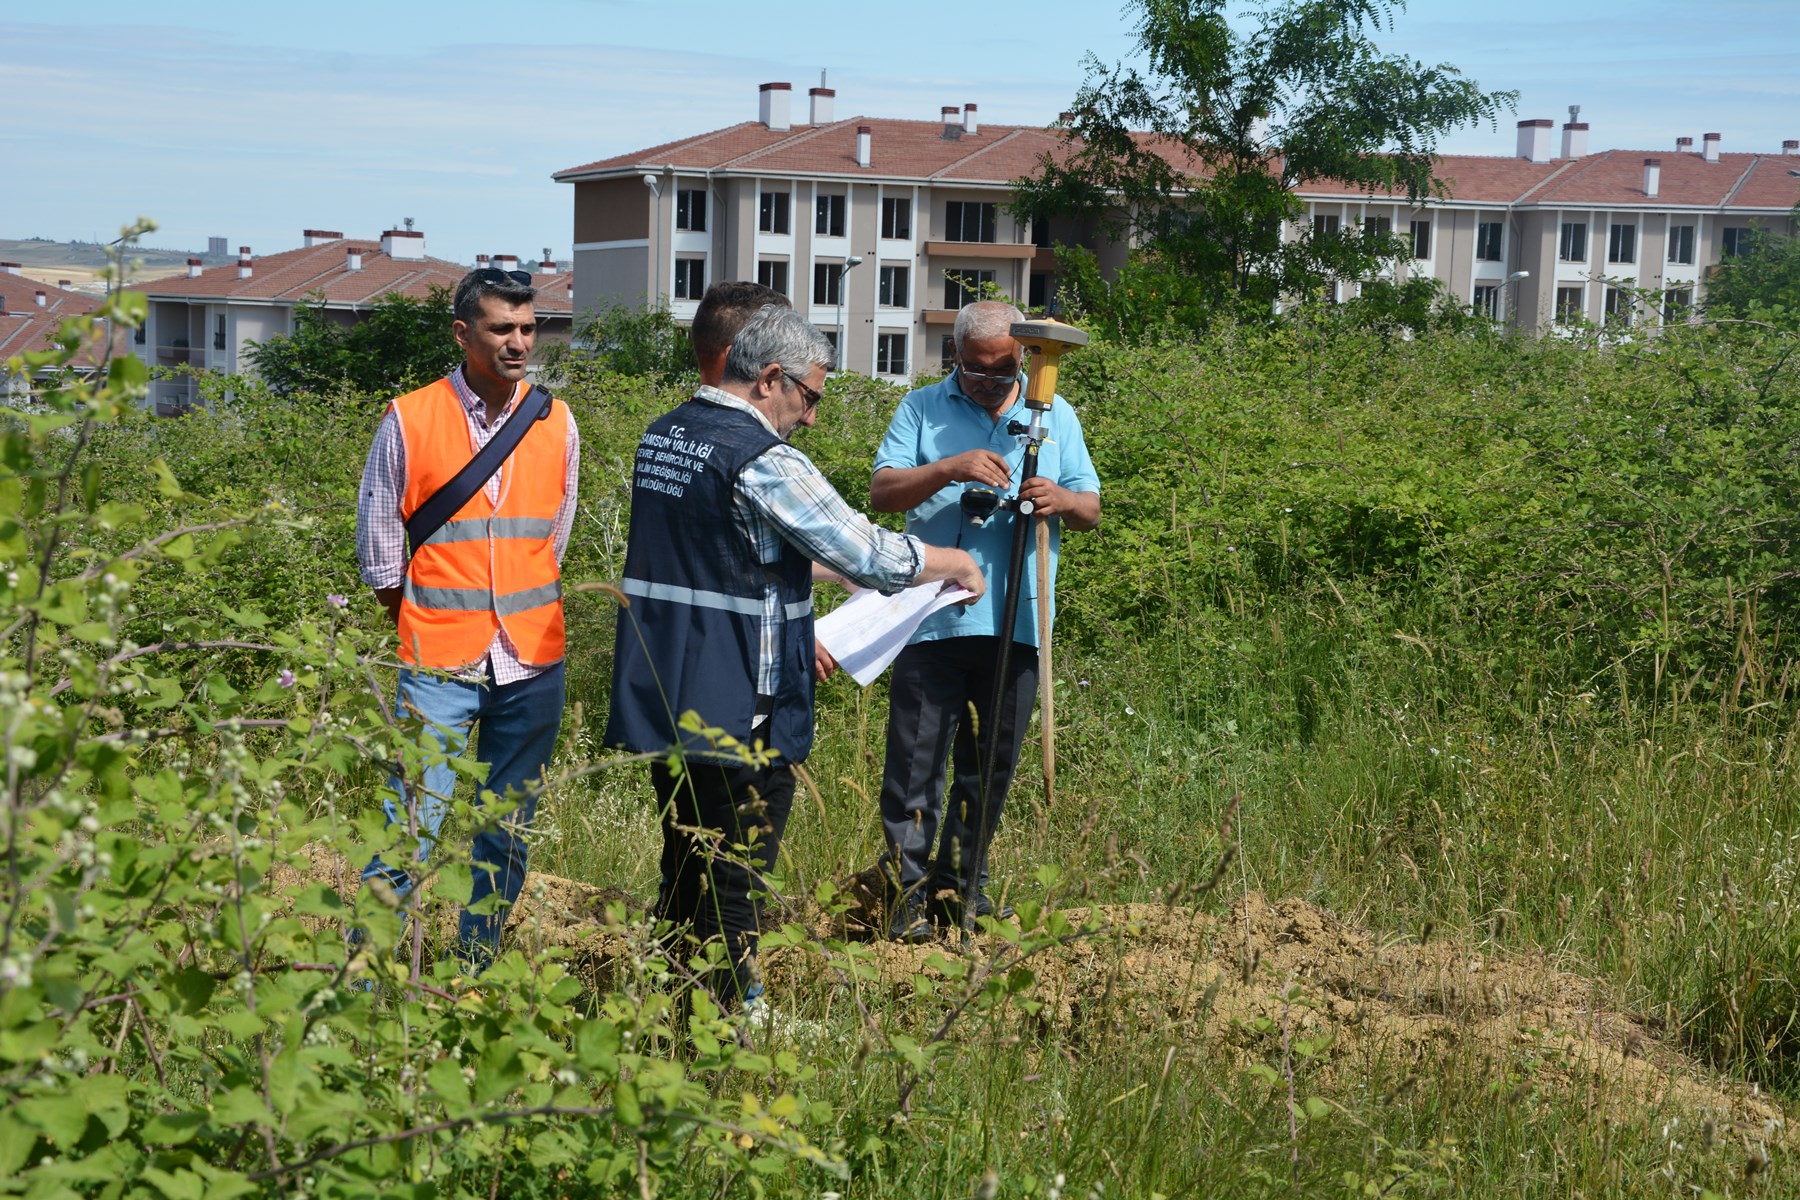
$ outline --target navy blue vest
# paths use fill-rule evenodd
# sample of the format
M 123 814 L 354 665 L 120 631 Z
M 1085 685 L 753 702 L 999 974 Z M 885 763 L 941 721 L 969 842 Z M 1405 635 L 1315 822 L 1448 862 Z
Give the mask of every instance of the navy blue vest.
M 692 399 L 650 425 L 637 450 L 623 587 L 631 604 L 618 612 L 612 693 L 605 743 L 641 753 L 657 753 L 678 745 L 689 755 L 707 756 L 708 741 L 677 729 L 680 715 L 689 710 L 748 745 L 758 711 L 768 715 L 754 734 L 791 764 L 805 761 L 815 732 L 811 561 L 784 541 L 777 561 L 764 564 L 733 518 L 733 488 L 743 468 L 780 441 L 749 413 Z M 775 585 L 784 610 L 774 696 L 758 696 L 756 679 L 765 591 Z

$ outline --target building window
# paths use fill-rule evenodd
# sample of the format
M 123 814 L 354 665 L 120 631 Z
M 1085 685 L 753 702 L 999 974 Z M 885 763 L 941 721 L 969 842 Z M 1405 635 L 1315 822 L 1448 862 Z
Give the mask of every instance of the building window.
M 1694 239 L 1695 227 L 1691 225 L 1671 225 L 1668 237 L 1667 262 L 1691 265 L 1694 261 Z
M 1686 321 L 1692 310 L 1693 290 L 1687 287 L 1669 288 L 1663 294 L 1663 319 L 1665 323 L 1676 323 Z
M 1556 288 L 1554 318 L 1556 324 L 1566 325 L 1582 319 L 1584 312 L 1584 285 L 1564 285 Z
M 821 331 L 832 348 L 834 370 L 841 365 L 841 356 L 838 349 L 838 335 L 836 329 Z
M 1364 236 L 1386 236 L 1392 234 L 1392 218 L 1387 216 L 1363 217 Z
M 226 350 L 227 326 L 227 319 L 225 314 L 221 313 L 216 316 L 216 321 L 213 342 L 213 349 L 221 351 Z
M 1610 325 L 1629 326 L 1634 322 L 1633 303 L 1630 293 L 1626 289 L 1616 286 L 1608 286 L 1604 292 L 1603 307 L 1605 322 Z
M 1420 260 L 1431 258 L 1431 220 L 1413 220 L 1410 224 L 1412 251 L 1412 258 Z
M 757 273 L 757 283 L 784 296 L 789 296 L 789 263 L 784 260 L 763 259 L 758 262 Z
M 834 305 L 839 304 L 842 297 L 841 286 L 845 270 L 842 262 L 821 262 L 814 265 L 813 304 Z
M 1481 261 L 1503 261 L 1504 224 L 1500 222 L 1479 222 L 1478 227 L 1476 245 L 1476 258 Z
M 1050 223 L 1048 218 L 1036 218 L 1031 221 L 1031 244 L 1041 249 L 1048 249 L 1052 247 L 1052 241 L 1050 231 Z
M 908 305 L 909 287 L 909 268 L 904 266 L 890 266 L 884 265 L 879 268 L 878 295 L 878 303 L 883 306 L 904 308 Z
M 876 374 L 904 375 L 907 373 L 907 335 L 902 332 L 882 332 L 878 334 L 876 352 Z
M 940 369 L 947 373 L 955 366 L 955 346 L 953 334 L 946 334 L 941 337 L 940 350 Z
M 704 258 L 678 258 L 675 262 L 673 297 L 680 300 L 700 300 L 705 292 L 705 262 Z
M 790 195 L 787 191 L 775 192 L 764 191 L 760 193 L 759 216 L 759 232 L 782 235 L 790 234 Z
M 1587 247 L 1588 225 L 1583 222 L 1565 222 L 1560 226 L 1559 253 L 1559 260 L 1569 262 L 1585 262 L 1587 258 Z
M 945 239 L 954 242 L 977 242 L 992 243 L 996 241 L 997 205 L 992 202 L 977 202 L 949 201 L 946 205 Z
M 882 238 L 893 240 L 909 240 L 911 236 L 910 226 L 911 220 L 911 201 L 907 198 L 885 197 L 882 201 L 881 230 L 880 234 Z
M 1316 235 L 1321 234 L 1329 235 L 1338 233 L 1340 225 L 1340 219 L 1337 215 L 1317 214 L 1313 218 L 1313 230 Z
M 1048 272 L 1032 272 L 1029 279 L 1028 300 L 1028 308 L 1040 310 L 1048 308 L 1050 300 L 1049 287 L 1050 277 Z
M 845 236 L 846 195 L 841 194 L 824 194 L 816 197 L 816 213 L 815 232 L 818 236 L 841 237 Z
M 146 344 L 147 340 L 147 323 L 141 323 L 135 328 L 133 339 L 135 344 L 142 345 Z
M 1500 285 L 1490 284 L 1477 284 L 1473 290 L 1472 308 L 1478 313 L 1494 320 L 1500 319 L 1499 303 Z
M 678 230 L 701 232 L 706 231 L 706 192 L 701 189 L 679 189 L 676 194 L 676 205 L 675 226 Z
M 1722 258 L 1733 258 L 1748 253 L 1751 247 L 1754 230 L 1748 227 L 1725 227 L 1722 231 Z
M 944 308 L 955 312 L 968 304 L 982 300 L 982 286 L 995 283 L 996 271 L 990 270 L 945 270 Z
M 1636 263 L 1636 237 L 1637 229 L 1634 224 L 1613 224 L 1609 226 L 1608 259 L 1609 263 Z

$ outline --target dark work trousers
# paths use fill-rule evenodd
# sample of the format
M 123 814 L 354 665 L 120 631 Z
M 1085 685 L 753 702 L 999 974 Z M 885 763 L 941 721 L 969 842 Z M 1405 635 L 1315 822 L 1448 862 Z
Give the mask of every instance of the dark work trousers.
M 975 868 L 978 832 L 984 827 L 980 808 L 981 764 L 987 741 L 988 706 L 992 703 L 999 640 L 995 635 L 941 639 L 906 646 L 895 660 L 891 682 L 885 765 L 880 804 L 887 848 L 883 858 L 884 872 L 906 890 L 924 883 L 926 897 L 949 888 L 959 893 Z M 985 829 L 991 847 L 1032 709 L 1037 683 L 1037 649 L 1015 641 L 1009 655 L 1007 689 L 1003 695 L 998 753 Z M 944 797 L 946 761 L 953 767 L 947 805 Z M 985 861 L 978 886 L 986 886 Z M 972 705 L 977 721 L 968 719 Z
M 662 816 L 663 844 L 661 863 L 663 881 L 658 914 L 701 943 L 723 938 L 729 969 L 708 985 L 726 1008 L 735 1007 L 756 980 L 755 951 L 763 905 L 749 893 L 767 889 L 760 875 L 775 863 L 793 800 L 796 780 L 791 766 L 755 767 L 690 760 L 684 773 L 677 777 L 664 763 L 652 764 L 652 780 Z

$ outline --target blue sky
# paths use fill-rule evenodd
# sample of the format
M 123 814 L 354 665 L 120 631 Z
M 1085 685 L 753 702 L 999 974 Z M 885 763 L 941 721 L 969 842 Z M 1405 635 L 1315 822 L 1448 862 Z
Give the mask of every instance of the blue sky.
M 0 164 L 0 236 L 110 239 L 121 223 L 141 213 L 161 223 L 154 245 L 201 249 L 214 233 L 263 253 L 294 247 L 306 226 L 372 236 L 408 215 L 426 232 L 429 253 L 468 262 L 476 252 L 568 253 L 571 189 L 549 180 L 554 170 L 754 117 L 758 82 L 792 80 L 798 106 L 826 68 L 840 115 L 935 118 L 940 105 L 978 102 L 985 122 L 1047 122 L 1075 96 L 1088 51 L 1111 63 L 1131 53 L 1131 28 L 1122 9 L 1074 0 L 999 1 L 982 7 L 858 5 L 807 0 L 771 6 L 781 21 L 753 21 L 755 6 L 695 0 L 680 4 L 616 0 L 378 0 L 267 4 L 194 0 L 162 10 L 111 0 L 0 11 Z M 1518 89 L 1519 116 L 1566 120 L 1567 105 L 1580 103 L 1595 148 L 1672 149 L 1675 136 L 1721 130 L 1726 150 L 1777 150 L 1783 138 L 1800 137 L 1800 0 L 1519 0 L 1488 6 L 1464 0 L 1413 0 L 1378 41 L 1384 49 L 1457 66 L 1487 89 Z M 1513 117 L 1500 126 L 1452 133 L 1442 150 L 1510 154 Z

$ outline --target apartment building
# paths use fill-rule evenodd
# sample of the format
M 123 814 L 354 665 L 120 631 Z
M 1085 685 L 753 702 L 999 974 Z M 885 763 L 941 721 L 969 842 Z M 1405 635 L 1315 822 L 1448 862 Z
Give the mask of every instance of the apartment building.
M 468 270 L 465 265 L 427 256 L 422 231 L 386 230 L 377 241 L 349 239 L 337 231 L 304 230 L 302 247 L 260 257 L 241 246 L 236 265 L 204 268 L 200 259 L 189 259 L 187 275 L 154 281 L 144 287 L 150 302 L 148 322 L 137 331 L 136 352 L 154 372 L 151 399 L 158 413 L 177 413 L 197 400 L 196 370 L 225 374 L 249 372 L 248 344 L 293 332 L 297 306 L 322 302 L 327 318 L 349 325 L 384 298 L 396 294 L 424 300 L 433 288 L 453 289 Z M 572 276 L 546 254 L 535 276 L 541 343 L 568 338 L 572 310 Z M 519 268 L 516 255 L 494 255 L 491 265 L 510 270 Z M 476 266 L 489 266 L 490 256 L 481 255 Z
M 1745 246 L 1753 229 L 1794 233 L 1793 207 L 1800 202 L 1800 140 L 1786 140 L 1778 153 L 1726 153 L 1720 132 L 1705 133 L 1696 151 L 1691 137 L 1677 137 L 1673 151 L 1588 150 L 1589 124 L 1572 120 L 1563 126 L 1559 153 L 1552 152 L 1553 121 L 1534 119 L 1518 121 L 1516 152 L 1510 157 L 1442 156 L 1436 170 L 1449 194 L 1417 208 L 1397 198 L 1357 195 L 1337 185 L 1299 187 L 1315 227 L 1334 229 L 1373 224 L 1407 238 L 1413 255 L 1395 266 L 1397 278 L 1423 273 L 1441 281 L 1449 294 L 1529 333 L 1582 321 L 1619 325 L 1683 319 L 1703 301 L 1710 271 Z M 1356 284 L 1345 281 L 1343 294 L 1353 294 Z
M 17 397 L 30 393 L 38 373 L 25 371 L 13 372 L 5 368 L 6 361 L 16 355 L 48 350 L 64 319 L 88 314 L 100 306 L 100 299 L 71 290 L 70 281 L 64 280 L 58 287 L 26 277 L 20 264 L 0 261 L 0 397 Z M 72 365 L 76 371 L 92 371 L 101 368 L 108 355 L 108 346 L 98 345 L 85 348 Z M 123 342 L 109 334 L 110 351 L 123 352 Z
M 1038 237 L 1006 211 L 1012 180 L 1031 171 L 1044 153 L 1058 153 L 1061 135 L 1049 128 L 981 125 L 977 104 L 941 108 L 938 121 L 833 117 L 834 90 L 811 88 L 807 123 L 790 121 L 791 85 L 771 82 L 760 87 L 758 120 L 560 171 L 553 178 L 573 185 L 575 310 L 665 298 L 677 320 L 689 321 L 707 285 L 719 279 L 755 279 L 784 294 L 841 348 L 842 364 L 848 370 L 902 379 L 939 365 L 956 311 L 987 282 L 1040 303 L 1049 297 L 1054 260 L 1047 230 Z M 1108 249 L 1105 263 L 1122 262 L 1124 251 Z
M 1053 243 L 1087 244 L 1107 270 L 1123 262 L 1127 249 L 1060 221 L 1035 230 L 1008 214 L 1012 180 L 1034 172 L 1042 157 L 1067 152 L 1058 128 L 980 124 L 976 104 L 941 108 L 937 122 L 836 116 L 833 89 L 811 88 L 806 122 L 791 120 L 791 85 L 769 82 L 759 87 L 757 119 L 557 172 L 554 179 L 573 185 L 575 310 L 664 299 L 678 320 L 689 320 L 706 286 L 718 279 L 755 279 L 789 296 L 835 343 L 842 332 L 841 364 L 852 371 L 901 378 L 940 366 L 955 310 L 987 282 L 1034 306 L 1055 295 Z M 1448 155 L 1438 161 L 1448 194 L 1415 207 L 1402 197 L 1367 195 L 1328 183 L 1297 188 L 1315 228 L 1336 229 L 1369 224 L 1407 235 L 1412 255 L 1391 268 L 1399 279 L 1423 273 L 1441 281 L 1450 295 L 1530 332 L 1573 320 L 1637 320 L 1687 312 L 1703 299 L 1707 270 L 1740 246 L 1751 228 L 1792 230 L 1791 210 L 1800 197 L 1800 143 L 1788 141 L 1780 154 L 1722 153 L 1720 135 L 1707 133 L 1698 152 L 1683 138 L 1673 153 L 1587 149 L 1588 125 L 1570 119 L 1557 156 L 1551 120 L 1519 121 L 1517 149 L 1511 156 Z M 1358 280 L 1338 284 L 1339 299 L 1356 294 Z

